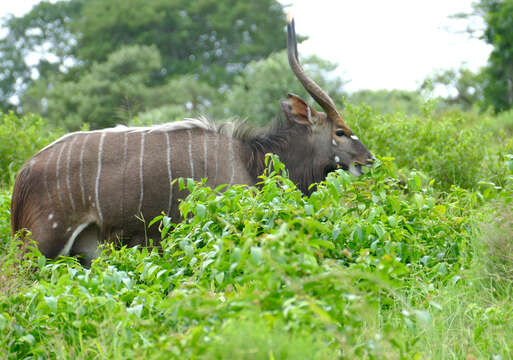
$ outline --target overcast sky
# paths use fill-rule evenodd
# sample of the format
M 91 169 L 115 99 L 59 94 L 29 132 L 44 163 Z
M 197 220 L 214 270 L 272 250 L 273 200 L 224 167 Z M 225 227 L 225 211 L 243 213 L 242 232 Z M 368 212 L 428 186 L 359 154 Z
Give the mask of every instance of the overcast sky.
M 323 58 L 340 64 L 336 73 L 349 82 L 345 88 L 350 91 L 361 89 L 405 89 L 414 90 L 425 77 L 437 69 L 457 68 L 464 64 L 474 70 L 486 64 L 490 49 L 483 41 L 472 39 L 457 30 L 463 30 L 465 24 L 460 21 L 448 19 L 452 14 L 470 11 L 473 0 L 285 0 L 278 0 L 283 4 L 290 4 L 290 9 L 296 19 L 296 31 L 310 38 L 298 47 L 301 54 L 316 54 Z M 29 10 L 39 0 L 0 0 L 0 16 L 10 13 L 21 15 Z

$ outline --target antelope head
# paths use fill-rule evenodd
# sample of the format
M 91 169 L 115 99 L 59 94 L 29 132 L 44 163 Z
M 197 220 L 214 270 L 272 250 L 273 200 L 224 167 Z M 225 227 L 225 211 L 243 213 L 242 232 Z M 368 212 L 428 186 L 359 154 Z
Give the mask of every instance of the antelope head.
M 281 101 L 282 108 L 288 119 L 307 126 L 311 128 L 314 147 L 317 151 L 315 162 L 321 166 L 325 174 L 339 167 L 357 176 L 363 174 L 362 165 L 370 166 L 376 159 L 346 124 L 337 110 L 333 101 L 305 72 L 299 62 L 294 20 L 289 14 L 287 26 L 287 40 L 288 58 L 291 69 L 307 91 L 317 103 L 325 112 L 318 112 L 311 107 L 302 99 L 296 95 L 289 94 L 286 100 Z

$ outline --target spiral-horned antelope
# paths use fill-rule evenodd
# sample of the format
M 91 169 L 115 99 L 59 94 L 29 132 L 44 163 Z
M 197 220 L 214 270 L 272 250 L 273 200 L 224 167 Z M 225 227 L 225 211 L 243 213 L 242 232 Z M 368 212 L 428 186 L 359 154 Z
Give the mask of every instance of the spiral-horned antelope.
M 42 253 L 49 258 L 79 255 L 86 265 L 97 256 L 99 244 L 103 241 L 116 241 L 129 246 L 144 244 L 148 236 L 158 242 L 158 230 L 147 230 L 139 218 L 151 219 L 164 211 L 174 220 L 180 219 L 178 201 L 187 195 L 171 182 L 178 178 L 206 179 L 206 185 L 213 187 L 223 184 L 240 184 L 255 185 L 264 167 L 265 153 L 277 154 L 288 170 L 290 178 L 305 194 L 309 193 L 310 185 L 324 179 L 329 172 L 339 167 L 356 175 L 362 174 L 361 166 L 371 164 L 375 158 L 344 122 L 331 99 L 305 72 L 299 63 L 294 22 L 290 17 L 287 26 L 288 59 L 292 70 L 307 91 L 325 112 L 318 112 L 298 96 L 290 94 L 280 102 L 285 119 L 277 119 L 266 132 L 250 132 L 235 128 L 232 132 L 224 131 L 205 121 L 192 119 L 149 127 L 118 127 L 95 131 L 69 133 L 35 154 L 19 171 L 14 187 L 11 208 L 11 223 L 13 235 L 21 229 L 29 230 Z

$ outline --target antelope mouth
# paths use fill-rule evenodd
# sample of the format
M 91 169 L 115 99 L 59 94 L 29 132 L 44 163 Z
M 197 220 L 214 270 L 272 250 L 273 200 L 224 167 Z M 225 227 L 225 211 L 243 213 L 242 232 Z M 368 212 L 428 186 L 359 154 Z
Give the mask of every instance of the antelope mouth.
M 364 172 L 362 168 L 362 164 L 357 162 L 353 162 L 352 164 L 348 166 L 340 162 L 334 167 L 329 167 L 325 168 L 325 176 L 329 175 L 327 174 L 338 169 L 341 169 L 348 172 L 357 177 L 361 176 Z
M 364 173 L 362 169 L 362 164 L 358 163 L 352 163 L 349 167 L 349 171 L 352 175 L 357 176 L 357 177 L 362 175 Z

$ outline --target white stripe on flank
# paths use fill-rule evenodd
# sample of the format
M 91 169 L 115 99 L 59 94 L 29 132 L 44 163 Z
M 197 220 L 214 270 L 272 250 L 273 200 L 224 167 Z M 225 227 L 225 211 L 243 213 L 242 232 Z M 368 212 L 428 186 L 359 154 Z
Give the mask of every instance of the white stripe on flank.
M 143 169 L 144 157 L 144 153 L 145 137 L 146 133 L 142 132 L 144 133 L 141 133 L 141 142 L 140 159 L 139 163 L 140 167 L 139 169 L 140 187 L 140 194 L 139 205 L 137 214 L 139 215 L 141 212 L 143 203 L 144 195 L 143 191 L 144 191 Z
M 89 134 L 86 134 L 81 147 L 80 157 L 79 178 L 80 185 L 82 198 L 83 205 L 85 208 L 86 204 L 85 189 L 84 185 L 83 174 L 83 162 L 84 152 L 85 146 L 89 136 Z
M 125 189 L 126 183 L 126 173 L 128 157 L 128 134 L 126 131 L 124 135 L 123 156 L 123 162 L 122 167 L 123 165 L 122 184 L 122 190 L 120 202 L 121 202 L 121 212 L 123 225 L 122 227 L 124 230 L 125 216 L 125 197 L 126 187 Z
M 192 132 L 189 128 L 187 131 L 189 139 L 189 143 L 188 148 L 189 158 L 191 173 L 191 178 L 194 179 L 194 165 L 192 153 Z
M 55 153 L 55 147 L 48 157 L 48 159 L 45 165 L 44 172 L 44 184 L 47 192 L 48 198 L 50 202 L 52 205 L 53 207 L 53 202 L 50 191 L 48 183 L 48 167 Z
M 73 146 L 78 137 L 79 136 L 75 136 L 72 141 L 69 148 L 66 165 L 66 180 L 68 189 L 68 193 L 72 209 L 73 214 L 75 211 L 75 205 L 73 197 L 71 185 L 70 180 L 70 164 Z
M 170 216 L 171 209 L 172 203 L 172 195 L 173 197 L 171 182 L 172 182 L 172 178 L 171 157 L 171 149 L 170 144 L 169 133 L 165 131 L 167 146 L 167 165 L 168 175 L 169 195 L 168 210 L 167 215 Z
M 203 133 L 203 137 L 204 159 L 204 172 L 203 177 L 206 178 L 207 178 L 207 174 L 208 156 L 208 146 L 207 142 L 208 138 L 208 133 L 206 132 Z
M 234 160 L 233 139 L 230 136 L 229 139 L 229 160 L 231 168 L 231 175 L 229 185 L 232 185 L 234 180 L 235 173 Z
M 103 148 L 104 138 L 106 134 L 106 132 L 105 132 L 101 134 L 101 135 L 99 143 L 98 155 L 98 159 L 97 174 L 95 186 L 95 198 L 97 211 L 100 223 L 100 226 L 103 226 L 103 218 L 100 204 L 99 195 L 99 189 L 101 173 Z
M 219 136 L 220 136 L 219 134 L 215 134 L 215 173 L 214 182 L 213 180 L 214 187 L 217 185 L 216 180 L 217 182 L 218 170 L 218 154 Z
M 59 153 L 58 156 L 56 164 L 56 179 L 57 193 L 59 201 L 59 205 L 62 206 L 62 198 L 61 194 L 60 177 L 60 166 L 62 154 L 67 145 L 68 144 L 64 143 L 61 148 Z
M 63 248 L 60 252 L 59 255 L 65 256 L 69 256 L 70 251 L 77 237 L 91 222 L 88 222 L 81 224 L 77 227 L 68 240 Z

